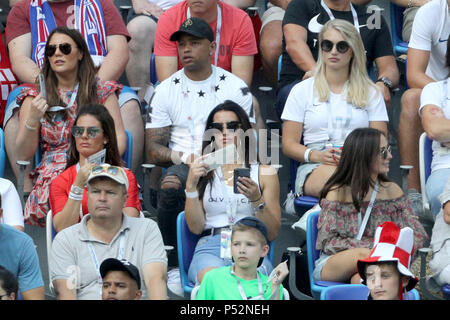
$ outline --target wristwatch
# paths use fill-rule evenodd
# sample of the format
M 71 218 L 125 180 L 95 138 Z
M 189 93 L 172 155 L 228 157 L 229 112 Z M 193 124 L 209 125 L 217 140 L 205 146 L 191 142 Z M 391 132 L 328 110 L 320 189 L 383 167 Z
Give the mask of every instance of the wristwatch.
M 393 83 L 392 85 L 392 81 L 388 78 L 386 77 L 382 77 L 376 80 L 378 81 L 375 82 L 383 82 L 384 85 L 390 89 L 392 89 Z

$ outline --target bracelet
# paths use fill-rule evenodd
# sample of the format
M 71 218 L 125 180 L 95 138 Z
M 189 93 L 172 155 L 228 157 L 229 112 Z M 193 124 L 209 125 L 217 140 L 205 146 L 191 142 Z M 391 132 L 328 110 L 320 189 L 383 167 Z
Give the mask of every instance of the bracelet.
M 193 192 L 188 192 L 185 188 L 186 198 L 198 198 L 199 196 L 198 192 L 197 191 L 197 190 Z
M 83 195 L 76 194 L 71 191 L 69 194 L 69 199 L 77 201 L 82 201 L 83 197 Z
M 71 188 L 70 192 L 75 194 L 78 195 L 83 195 L 84 191 L 84 189 L 75 185 L 72 185 Z
M 304 162 L 310 162 L 309 157 L 309 156 L 312 151 L 312 150 L 313 149 L 307 148 L 304 154 Z
M 27 119 L 25 122 L 25 128 L 27 128 L 29 130 L 34 131 L 32 130 L 37 130 L 38 128 L 37 126 L 35 127 L 30 126 L 27 122 Z

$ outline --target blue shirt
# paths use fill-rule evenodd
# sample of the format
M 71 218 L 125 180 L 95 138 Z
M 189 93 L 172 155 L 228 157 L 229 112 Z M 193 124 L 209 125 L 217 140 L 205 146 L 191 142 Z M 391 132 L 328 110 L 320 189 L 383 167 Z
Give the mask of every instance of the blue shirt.
M 18 230 L 8 225 L 0 224 L 0 265 L 1 265 L 10 271 L 17 277 L 19 285 L 19 292 L 22 292 L 44 286 L 37 253 L 32 238 L 25 233 Z

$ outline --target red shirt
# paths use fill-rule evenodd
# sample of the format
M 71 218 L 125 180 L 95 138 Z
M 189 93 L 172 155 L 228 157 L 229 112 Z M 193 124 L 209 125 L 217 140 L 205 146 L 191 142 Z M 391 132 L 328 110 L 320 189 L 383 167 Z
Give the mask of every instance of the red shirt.
M 256 54 L 258 51 L 253 26 L 250 18 L 247 13 L 240 9 L 219 1 L 218 3 L 221 8 L 222 14 L 222 28 L 220 36 L 220 44 L 219 51 L 218 66 L 230 72 L 231 72 L 231 61 L 232 55 L 237 56 L 248 56 Z M 180 25 L 187 19 L 187 11 L 188 5 L 185 0 L 164 12 L 159 18 L 156 31 L 154 45 L 154 54 L 157 56 L 178 56 L 177 43 L 170 41 L 170 36 L 179 29 Z M 217 19 L 210 24 L 215 35 L 216 33 Z M 182 68 L 181 62 L 178 59 L 178 69 Z M 214 53 L 211 59 L 211 63 L 214 64 Z
M 31 0 L 20 0 L 11 10 L 7 18 L 6 37 L 6 42 L 7 44 L 12 40 L 17 37 L 31 32 L 30 27 L 30 6 Z M 115 35 L 125 35 L 129 41 L 130 36 L 119 12 L 111 0 L 99 0 L 104 15 L 106 36 Z M 48 2 L 52 10 L 57 26 L 66 26 L 70 28 L 74 28 L 75 18 L 74 13 L 75 11 L 74 0 L 68 0 L 61 2 Z
M 10 61 L 8 55 L 3 39 L 3 32 L 0 36 L 0 89 L 1 87 L 0 94 L 0 127 L 3 127 L 3 123 L 5 110 L 9 93 L 18 85 L 18 81 L 16 77 L 13 73 L 11 67 Z
M 60 175 L 52 181 L 50 188 L 49 201 L 53 216 L 62 211 L 66 205 L 72 184 L 74 183 L 77 173 L 76 164 L 67 169 Z M 125 169 L 129 182 L 128 195 L 128 199 L 125 207 L 134 207 L 139 211 L 141 210 L 136 179 L 133 173 L 129 169 Z M 85 188 L 83 196 L 82 205 L 83 215 L 88 214 L 87 199 L 87 188 Z

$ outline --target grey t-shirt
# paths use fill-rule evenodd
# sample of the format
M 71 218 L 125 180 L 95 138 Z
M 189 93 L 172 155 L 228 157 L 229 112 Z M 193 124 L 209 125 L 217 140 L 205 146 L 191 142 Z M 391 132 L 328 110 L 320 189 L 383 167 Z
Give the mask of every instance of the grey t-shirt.
M 77 300 L 96 300 L 101 299 L 101 285 L 98 280 L 94 256 L 91 251 L 89 244 L 91 244 L 99 265 L 107 258 L 118 258 L 119 250 L 122 234 L 124 238 L 124 244 L 123 259 L 127 259 L 138 268 L 141 274 L 141 288 L 143 292 L 143 299 L 148 298 L 148 290 L 145 285 L 142 270 L 145 265 L 151 263 L 162 263 L 167 264 L 167 257 L 160 231 L 156 223 L 150 219 L 128 217 L 124 214 L 121 228 L 109 244 L 100 241 L 92 237 L 87 230 L 87 221 L 91 218 L 89 214 L 84 216 L 81 222 L 63 230 L 57 234 L 53 242 L 49 267 L 52 281 L 60 279 L 66 279 L 69 286 L 77 286 Z

